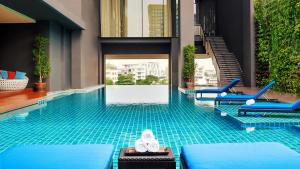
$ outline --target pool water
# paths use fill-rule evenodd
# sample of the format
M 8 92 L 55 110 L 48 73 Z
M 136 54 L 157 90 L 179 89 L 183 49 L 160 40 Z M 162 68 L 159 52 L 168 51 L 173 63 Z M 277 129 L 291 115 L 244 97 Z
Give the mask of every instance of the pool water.
M 114 156 L 114 167 L 117 168 L 117 160 L 120 148 L 125 147 L 134 146 L 135 141 L 140 137 L 142 131 L 146 129 L 152 129 L 161 146 L 167 146 L 172 148 L 175 154 L 178 168 L 179 162 L 180 147 L 185 144 L 197 144 L 249 142 L 280 142 L 297 151 L 300 152 L 300 135 L 296 131 L 285 129 L 277 129 L 255 130 L 250 133 L 240 129 L 216 113 L 212 107 L 195 104 L 194 98 L 182 94 L 176 89 L 170 89 L 166 86 L 145 87 L 133 86 L 120 86 L 118 87 L 109 87 L 84 94 L 75 94 L 53 100 L 48 102 L 46 107 L 39 109 L 15 115 L 0 122 L 0 151 L 3 151 L 9 147 L 22 144 L 113 144 L 116 148 Z

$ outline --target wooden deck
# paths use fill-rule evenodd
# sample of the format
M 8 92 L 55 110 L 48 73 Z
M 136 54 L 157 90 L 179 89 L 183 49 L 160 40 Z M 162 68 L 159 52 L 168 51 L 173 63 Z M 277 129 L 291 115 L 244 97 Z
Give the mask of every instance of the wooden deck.
M 17 91 L 0 91 L 0 113 L 4 113 L 9 111 L 21 108 L 32 105 L 37 103 L 38 100 L 47 95 L 47 93 L 45 92 L 34 92 L 33 89 L 29 88 L 28 89 Z

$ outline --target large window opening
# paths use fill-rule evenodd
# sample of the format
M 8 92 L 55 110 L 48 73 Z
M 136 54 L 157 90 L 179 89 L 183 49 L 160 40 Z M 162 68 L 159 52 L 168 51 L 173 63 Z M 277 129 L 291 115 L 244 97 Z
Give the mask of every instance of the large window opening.
M 101 36 L 104 37 L 171 37 L 172 28 L 171 19 L 171 0 L 101 0 Z
M 195 63 L 196 63 L 195 76 L 195 85 L 198 86 L 216 86 L 218 85 L 218 81 L 217 74 L 215 68 L 213 64 L 212 58 L 210 57 L 206 54 L 196 54 Z
M 161 55 L 163 54 L 156 55 L 152 55 L 146 54 L 148 55 L 105 55 L 105 81 L 106 85 L 169 85 L 169 64 L 168 55 Z

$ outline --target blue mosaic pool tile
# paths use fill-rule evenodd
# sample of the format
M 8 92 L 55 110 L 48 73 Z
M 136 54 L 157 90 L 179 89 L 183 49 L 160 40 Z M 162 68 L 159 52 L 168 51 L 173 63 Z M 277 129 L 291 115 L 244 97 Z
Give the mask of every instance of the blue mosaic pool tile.
M 141 133 L 144 129 L 152 129 L 161 146 L 166 146 L 171 147 L 174 152 L 179 169 L 179 164 L 180 146 L 187 144 L 233 143 L 242 142 L 280 142 L 297 151 L 300 152 L 300 136 L 291 130 L 283 129 L 270 130 L 264 129 L 256 130 L 250 133 L 242 130 L 214 111 L 210 104 L 204 105 L 195 104 L 194 98 L 185 95 L 180 93 L 176 90 L 172 90 L 170 95 L 168 104 L 145 104 L 123 105 L 106 104 L 105 94 L 105 90 L 103 89 L 94 92 L 83 94 L 74 94 L 47 102 L 47 107 L 37 110 L 20 112 L 16 115 L 3 119 L 0 123 L 0 151 L 3 151 L 9 147 L 22 144 L 28 145 L 33 144 L 113 144 L 116 148 L 113 158 L 113 162 L 114 168 L 117 168 L 117 162 L 119 151 L 122 147 L 134 146 L 135 141 L 140 137 Z
M 295 125 L 300 125 L 300 114 L 298 113 L 274 113 L 252 112 L 248 112 L 247 115 L 238 116 L 238 110 L 241 105 L 242 104 L 222 104 L 217 106 L 216 107 L 216 112 L 221 113 L 219 112 L 224 112 L 228 113 L 228 115 L 227 119 L 231 121 L 235 124 L 242 128 L 250 127 L 263 128 L 289 128 Z

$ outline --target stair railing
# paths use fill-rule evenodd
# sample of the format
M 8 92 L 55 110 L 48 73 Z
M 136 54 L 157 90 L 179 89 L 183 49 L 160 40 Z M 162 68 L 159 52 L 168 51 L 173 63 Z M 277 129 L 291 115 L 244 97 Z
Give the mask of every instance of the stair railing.
M 206 39 L 205 44 L 206 53 L 212 58 L 212 61 L 215 68 L 218 80 L 218 84 L 222 84 L 220 83 L 221 77 L 220 68 L 218 63 L 214 52 L 212 48 L 211 43 L 209 39 Z

